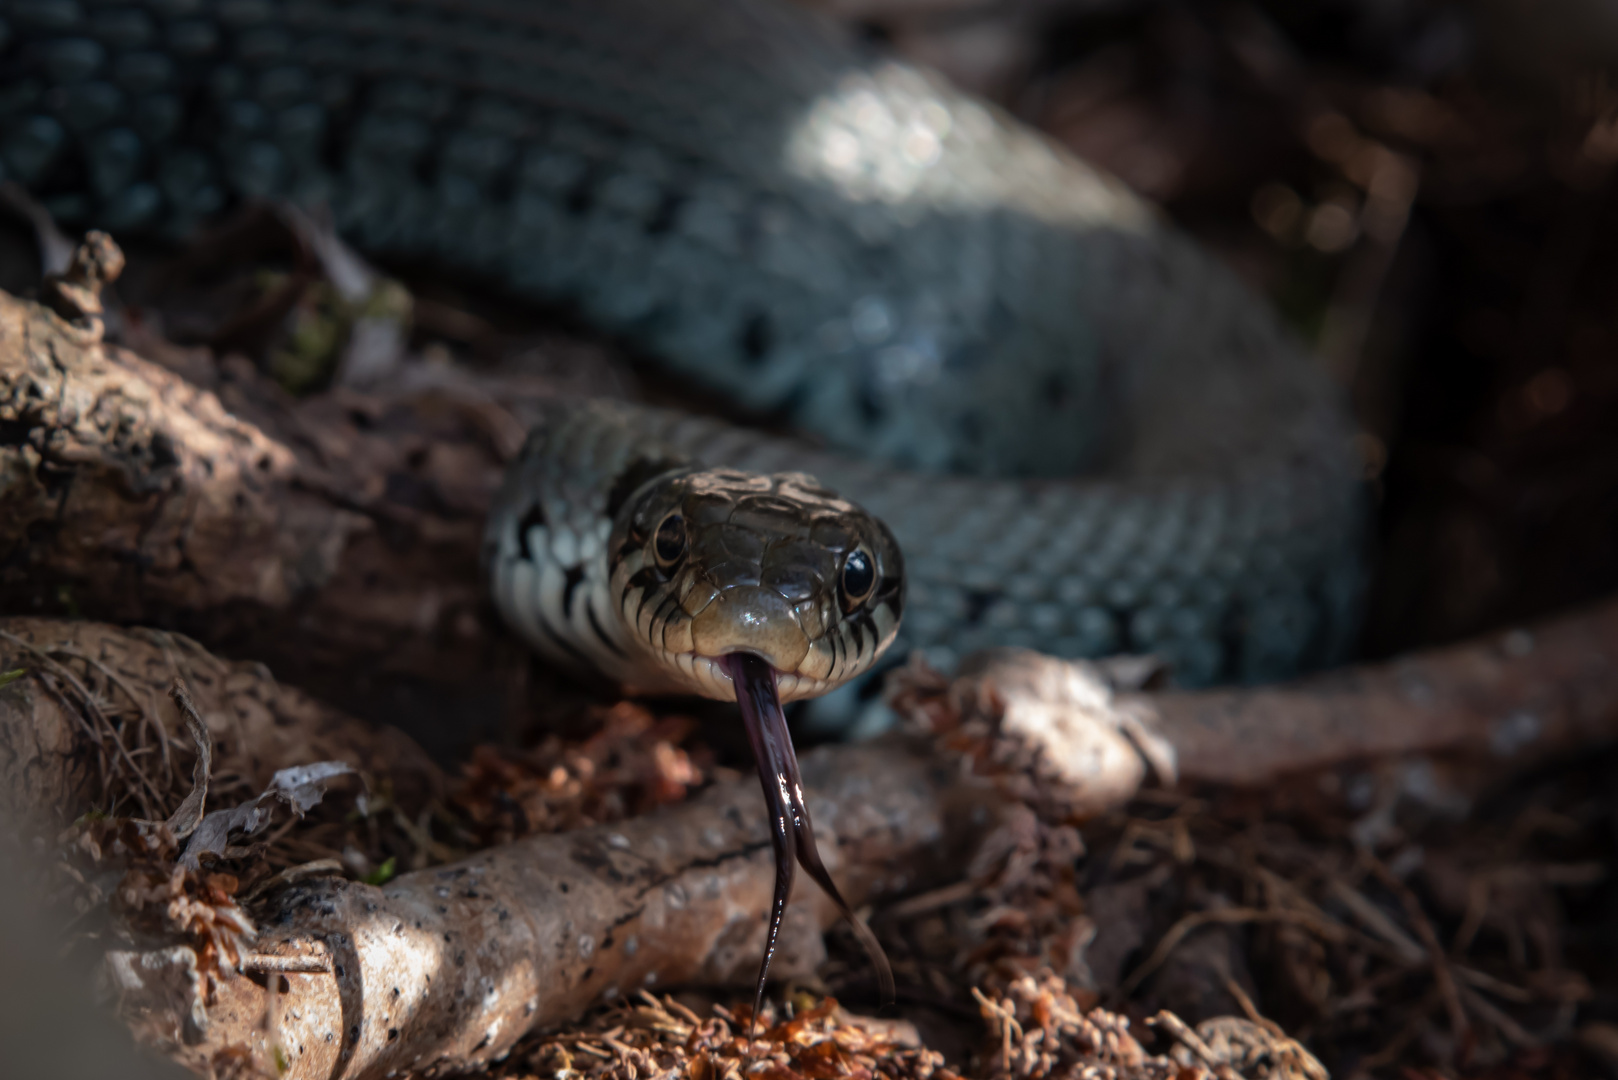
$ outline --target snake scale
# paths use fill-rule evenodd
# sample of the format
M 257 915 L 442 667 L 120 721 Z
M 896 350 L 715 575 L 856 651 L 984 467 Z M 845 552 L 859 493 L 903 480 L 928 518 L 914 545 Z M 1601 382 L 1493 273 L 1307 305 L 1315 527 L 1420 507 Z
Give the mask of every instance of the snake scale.
M 740 409 L 812 438 L 817 445 L 615 401 L 554 405 L 513 468 L 491 518 L 488 556 L 497 604 L 541 650 L 645 686 L 740 698 L 772 811 L 778 860 L 777 926 L 795 855 L 835 897 L 814 848 L 779 699 L 817 694 L 914 647 L 943 663 L 984 645 L 1024 645 L 1072 658 L 1145 651 L 1165 657 L 1180 685 L 1276 679 L 1342 657 L 1353 637 L 1362 574 L 1363 492 L 1346 415 L 1320 366 L 1232 276 L 1120 185 L 1000 113 L 858 43 L 813 14 L 760 0 L 125 0 L 0 0 L 0 166 L 65 222 L 180 237 L 236 201 L 275 198 L 328 207 L 340 232 L 371 254 L 435 262 L 575 311 Z

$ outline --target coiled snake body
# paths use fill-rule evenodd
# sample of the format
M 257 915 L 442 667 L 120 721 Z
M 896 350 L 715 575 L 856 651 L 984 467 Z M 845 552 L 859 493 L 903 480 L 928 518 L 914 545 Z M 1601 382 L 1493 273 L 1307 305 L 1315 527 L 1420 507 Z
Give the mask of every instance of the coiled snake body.
M 67 223 L 182 234 L 236 198 L 271 197 L 328 205 L 341 232 L 372 253 L 431 258 L 527 295 L 568 303 L 693 381 L 820 439 L 822 450 L 693 417 L 606 403 L 557 407 L 531 441 L 491 516 L 489 557 L 496 598 L 511 621 L 551 655 L 595 664 L 630 682 L 728 695 L 735 655 L 769 658 L 785 695 L 816 693 L 867 669 L 893 638 L 944 659 L 990 644 L 1026 645 L 1067 656 L 1157 652 L 1182 684 L 1273 679 L 1341 656 L 1352 634 L 1360 574 L 1358 473 L 1338 398 L 1317 365 L 1237 282 L 1121 187 L 996 112 L 907 67 L 864 51 L 809 14 L 754 0 L 491 0 L 334 3 L 327 0 L 8 0 L 0 5 L 0 164 Z M 787 869 L 792 851 L 818 868 L 805 814 L 786 781 L 791 745 L 764 776 Z M 769 637 L 736 605 L 727 646 L 703 597 L 734 586 L 794 621 L 791 633 Z M 697 479 L 696 465 L 811 473 L 835 495 L 803 477 Z M 663 519 L 631 522 L 655 503 Z

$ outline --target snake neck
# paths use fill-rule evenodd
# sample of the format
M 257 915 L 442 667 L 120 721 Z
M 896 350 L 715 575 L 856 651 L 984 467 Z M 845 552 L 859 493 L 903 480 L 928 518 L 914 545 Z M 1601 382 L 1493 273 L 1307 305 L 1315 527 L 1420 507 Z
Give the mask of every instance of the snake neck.
M 559 410 L 512 469 L 490 519 L 488 558 L 495 597 L 508 619 L 551 658 L 574 667 L 595 668 L 626 684 L 675 690 L 630 642 L 613 637 L 611 574 L 605 559 L 613 530 L 608 510 L 614 479 L 640 464 L 710 462 L 764 475 L 805 468 L 886 523 L 904 554 L 903 622 L 888 652 L 897 657 L 919 648 L 942 668 L 981 648 L 1011 645 L 1079 659 L 1128 652 L 1153 654 L 1169 662 L 1180 685 L 1272 680 L 1339 656 L 1348 648 L 1360 588 L 1358 506 L 1350 477 L 1324 483 L 1311 460 L 1135 481 L 1007 482 L 903 473 L 691 416 L 620 403 L 595 402 Z M 548 532 L 534 535 L 536 492 Z

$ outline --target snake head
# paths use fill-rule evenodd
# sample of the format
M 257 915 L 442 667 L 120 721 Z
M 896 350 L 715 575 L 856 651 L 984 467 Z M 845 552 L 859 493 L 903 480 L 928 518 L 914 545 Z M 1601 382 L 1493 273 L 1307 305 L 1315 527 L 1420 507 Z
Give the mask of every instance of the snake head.
M 782 701 L 819 696 L 869 669 L 895 638 L 902 614 L 904 573 L 899 547 L 885 524 L 802 473 L 762 475 L 727 469 L 677 469 L 646 482 L 625 501 L 615 518 L 607 550 L 612 591 L 630 635 L 681 691 L 731 701 L 737 695 L 725 657 L 738 653 L 756 654 L 774 668 Z

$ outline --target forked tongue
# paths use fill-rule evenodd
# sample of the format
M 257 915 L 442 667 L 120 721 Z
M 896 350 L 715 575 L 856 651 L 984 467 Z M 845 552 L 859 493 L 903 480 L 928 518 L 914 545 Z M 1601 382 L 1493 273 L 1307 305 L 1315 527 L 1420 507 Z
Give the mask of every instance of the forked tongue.
M 756 761 L 770 818 L 771 835 L 776 857 L 776 879 L 768 933 L 756 987 L 753 1027 L 761 1010 L 766 981 L 795 877 L 795 863 L 800 863 L 837 906 L 854 931 L 877 971 L 884 1005 L 894 999 L 894 983 L 891 968 L 880 943 L 843 898 L 821 861 L 816 847 L 811 820 L 804 801 L 798 764 L 778 694 L 776 672 L 767 661 L 751 653 L 732 653 L 723 658 L 736 688 L 737 699 Z

